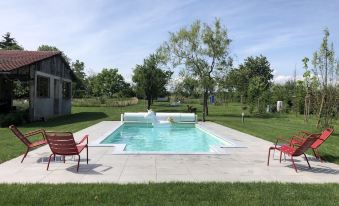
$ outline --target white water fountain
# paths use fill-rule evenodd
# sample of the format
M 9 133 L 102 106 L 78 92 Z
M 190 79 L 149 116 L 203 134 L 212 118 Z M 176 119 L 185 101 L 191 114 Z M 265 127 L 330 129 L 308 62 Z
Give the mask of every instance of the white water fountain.
M 171 123 L 170 121 L 159 121 L 154 111 L 150 110 L 148 110 L 146 114 L 145 113 L 144 117 L 148 124 L 149 123 L 153 123 L 151 124 L 155 127 L 168 127 L 172 124 Z
M 144 117 L 147 121 L 147 123 L 151 123 L 154 124 L 159 122 L 156 117 L 156 115 L 154 111 L 150 110 L 148 110 L 146 114 L 145 113 Z

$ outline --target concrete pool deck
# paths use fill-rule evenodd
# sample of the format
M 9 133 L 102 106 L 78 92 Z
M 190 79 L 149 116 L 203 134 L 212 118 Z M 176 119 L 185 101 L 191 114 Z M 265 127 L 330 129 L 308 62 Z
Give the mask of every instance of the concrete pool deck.
M 188 182 L 251 182 L 255 181 L 268 182 L 326 183 L 332 182 L 339 183 L 339 165 L 318 161 L 311 157 L 310 162 L 312 169 L 308 169 L 306 161 L 302 158 L 297 158 L 296 162 L 299 172 L 295 172 L 289 160 L 279 163 L 277 151 L 275 159 L 271 158 L 270 166 L 266 166 L 268 149 L 272 143 L 250 135 L 210 122 L 198 122 L 200 126 L 221 137 L 226 137 L 246 147 L 242 148 L 224 148 L 226 154 L 210 154 L 200 155 L 184 154 L 180 155 L 164 154 L 113 155 L 113 147 L 89 147 L 89 164 L 86 166 L 85 151 L 81 154 L 82 158 L 78 174 L 76 170 L 77 158 L 67 157 L 65 165 L 62 161 L 51 162 L 49 171 L 46 171 L 47 161 L 51 151 L 47 145 L 30 152 L 22 164 L 21 156 L 0 164 L 0 183 L 123 183 L 135 183 L 183 181 Z M 75 133 L 76 138 L 80 139 L 84 134 L 89 134 L 90 142 L 96 140 L 119 126 L 121 122 L 115 121 L 104 121 Z

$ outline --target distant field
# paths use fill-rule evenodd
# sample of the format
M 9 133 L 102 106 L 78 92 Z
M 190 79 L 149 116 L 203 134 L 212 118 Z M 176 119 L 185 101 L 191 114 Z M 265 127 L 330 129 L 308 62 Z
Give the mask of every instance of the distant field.
M 106 98 L 85 98 L 83 99 L 73 99 L 72 102 L 72 106 L 83 107 L 121 107 L 133 105 L 138 104 L 138 99 L 136 98 L 116 98 L 112 99 Z

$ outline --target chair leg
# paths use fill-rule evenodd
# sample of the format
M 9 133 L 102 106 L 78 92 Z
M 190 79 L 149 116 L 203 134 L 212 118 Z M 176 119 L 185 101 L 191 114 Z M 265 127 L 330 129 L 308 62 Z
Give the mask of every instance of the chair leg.
M 312 149 L 313 153 L 317 160 L 318 156 L 316 152 L 315 149 Z
M 64 162 L 65 164 L 65 154 L 63 157 Z
M 323 160 L 319 154 L 319 151 L 316 149 L 312 149 L 314 154 L 316 158 L 320 160 L 322 163 L 323 161 Z
M 309 167 L 310 169 L 311 167 L 309 163 L 308 159 L 305 153 L 304 152 L 304 156 L 306 160 Z
M 47 171 L 49 168 L 50 162 L 52 155 L 54 155 L 55 158 L 55 155 L 53 154 L 51 154 L 49 157 L 48 165 L 47 166 Z
M 270 155 L 271 149 L 270 147 L 269 150 L 268 155 L 267 166 L 269 166 Z
M 280 151 L 280 158 L 279 159 L 281 164 L 282 156 L 282 151 Z
M 78 160 L 77 173 L 79 169 L 80 159 L 80 155 L 78 155 Z
M 86 145 L 87 158 L 87 165 L 88 163 L 88 145 Z
M 296 172 L 298 172 L 297 169 L 297 168 L 294 161 L 293 156 L 291 156 L 291 160 L 294 168 Z
M 21 164 L 27 155 L 29 151 L 29 147 L 27 147 L 26 153 L 24 155 L 21 161 Z

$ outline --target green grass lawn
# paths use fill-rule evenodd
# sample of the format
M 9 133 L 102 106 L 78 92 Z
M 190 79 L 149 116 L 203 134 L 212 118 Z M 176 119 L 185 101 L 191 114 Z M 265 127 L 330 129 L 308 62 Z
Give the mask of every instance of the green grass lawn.
M 208 120 L 218 123 L 273 142 L 277 136 L 284 136 L 288 137 L 298 130 L 308 130 L 314 132 L 320 132 L 315 129 L 315 120 L 311 120 L 308 124 L 304 123 L 302 115 L 297 116 L 294 114 L 275 114 L 259 116 L 246 114 L 245 123 L 241 123 L 241 108 L 240 104 L 233 103 L 220 106 L 210 106 Z M 137 105 L 133 105 L 124 107 L 73 107 L 71 115 L 51 119 L 46 122 L 36 122 L 27 124 L 23 126 L 19 127 L 22 131 L 27 132 L 39 128 L 43 128 L 47 130 L 64 131 L 68 131 L 75 132 L 94 124 L 104 120 L 120 120 L 120 114 L 124 112 L 135 112 L 146 111 L 146 106 L 144 101 L 140 101 Z M 0 128 L 0 144 L 1 148 L 0 153 L 0 163 L 18 156 L 24 152 L 25 148 L 19 140 L 15 138 L 8 128 Z M 328 161 L 339 164 L 339 133 L 336 131 L 321 147 L 320 151 L 323 157 Z M 166 102 L 156 102 L 151 108 L 157 112 L 185 112 L 187 108 L 185 104 L 176 107 L 172 107 Z M 201 118 L 201 105 L 195 104 L 194 107 L 197 107 L 200 120 Z M 335 128 L 339 128 L 337 123 Z
M 18 185 L 0 185 L 0 201 L 1 205 L 148 205 L 173 205 L 177 206 L 184 205 L 269 205 L 282 205 L 286 206 L 291 205 L 305 206 L 316 205 L 338 205 L 339 199 L 339 186 L 334 184 L 289 184 L 267 183 L 201 183 L 197 184 L 191 183 L 163 183 L 159 184 L 129 184 L 125 185 L 107 184 L 70 184 L 48 185 L 40 184 Z

